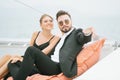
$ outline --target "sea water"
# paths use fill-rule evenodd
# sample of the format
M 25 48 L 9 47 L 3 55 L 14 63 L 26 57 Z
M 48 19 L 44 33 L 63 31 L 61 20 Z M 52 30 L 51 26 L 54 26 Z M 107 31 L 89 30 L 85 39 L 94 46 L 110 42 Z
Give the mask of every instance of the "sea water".
M 23 18 L 18 18 L 21 20 L 17 21 L 15 21 L 19 19 L 13 19 L 13 21 L 7 21 L 9 20 L 4 21 L 4 20 L 0 22 L 0 41 L 20 41 L 20 40 L 24 42 L 29 42 L 31 38 L 32 34 L 34 31 L 38 31 L 42 29 L 41 28 L 39 25 L 39 21 L 38 17 L 34 19 L 31 18 L 31 20 L 27 19 L 26 21 L 26 19 L 22 17 Z M 120 35 L 119 37 L 120 31 L 119 33 L 120 27 L 120 23 L 119 25 L 120 18 L 119 16 L 115 17 L 116 16 L 111 16 L 109 17 L 93 17 L 85 18 L 87 17 L 82 17 L 82 19 L 75 19 L 78 17 L 74 17 L 73 20 L 73 26 L 77 28 L 82 28 L 84 29 L 90 26 L 91 26 L 96 29 L 95 30 L 96 34 L 97 34 L 102 37 L 104 37 L 108 40 L 119 41 L 120 39 Z M 8 47 L 10 46 L 5 47 L 1 46 L 0 49 L 0 55 L 3 55 L 3 53 L 11 53 L 13 54 L 18 53 L 23 54 L 26 48 L 27 47 L 19 47 L 23 49 L 21 51 L 19 48 L 13 47 Z M 54 21 L 55 23 L 54 27 L 52 33 L 53 31 L 53 35 L 54 34 L 58 33 L 59 29 L 56 23 L 56 21 Z
M 120 31 L 119 32 L 120 28 L 120 23 L 119 25 L 120 17 L 118 16 L 110 16 L 104 17 L 106 16 L 101 17 L 97 16 L 99 17 L 91 17 L 85 18 L 87 17 L 82 17 L 81 19 L 77 17 L 74 17 L 73 20 L 73 26 L 77 28 L 86 28 L 91 26 L 95 29 L 95 33 L 96 33 L 100 36 L 106 37 L 107 39 L 114 40 L 120 40 L 120 35 L 119 37 Z M 1 20 L 0 25 L 0 39 L 5 38 L 12 39 L 10 38 L 15 39 L 30 39 L 32 35 L 33 32 L 37 30 L 37 31 L 41 30 L 39 24 L 39 19 L 38 17 L 30 18 L 32 20 L 26 19 L 24 18 L 28 18 L 27 17 L 23 17 L 18 19 L 13 19 L 12 21 L 6 20 Z M 55 33 L 55 35 L 58 31 L 59 30 L 57 25 L 56 23 L 58 22 L 54 21 L 54 26 L 53 33 Z

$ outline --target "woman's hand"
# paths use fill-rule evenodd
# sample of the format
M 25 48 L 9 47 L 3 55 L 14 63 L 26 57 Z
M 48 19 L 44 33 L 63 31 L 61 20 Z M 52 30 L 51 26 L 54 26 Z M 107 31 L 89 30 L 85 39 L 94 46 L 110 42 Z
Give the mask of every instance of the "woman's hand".
M 16 63 L 18 61 L 22 61 L 24 59 L 20 56 L 15 56 L 11 58 L 11 63 Z

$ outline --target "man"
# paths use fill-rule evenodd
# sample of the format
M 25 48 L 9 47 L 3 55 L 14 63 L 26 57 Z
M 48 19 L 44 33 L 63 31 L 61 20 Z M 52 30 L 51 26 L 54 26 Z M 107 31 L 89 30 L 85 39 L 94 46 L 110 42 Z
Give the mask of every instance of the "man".
M 72 25 L 71 17 L 69 13 L 65 11 L 61 10 L 56 14 L 56 19 L 58 23 L 59 28 L 61 31 L 63 35 L 64 36 L 62 36 L 60 41 L 55 49 L 54 55 L 52 56 L 51 57 L 53 61 L 60 63 L 60 65 L 61 69 L 65 76 L 66 75 L 68 77 L 72 77 L 76 75 L 77 73 L 77 69 L 76 58 L 77 54 L 81 51 L 83 44 L 84 44 L 90 41 L 91 40 L 92 28 L 89 28 L 84 31 L 84 34 L 82 30 L 83 29 L 75 29 Z
M 82 47 L 83 45 L 91 40 L 91 36 L 92 32 L 91 28 L 89 28 L 84 31 L 81 29 L 75 29 L 72 25 L 71 16 L 66 12 L 61 10 L 60 12 L 59 10 L 56 16 L 56 19 L 58 23 L 60 29 L 63 35 L 62 35 L 61 39 L 55 48 L 55 52 L 51 56 L 51 58 L 45 55 L 43 52 L 36 48 L 31 46 L 32 47 L 28 47 L 25 53 L 24 58 L 19 71 L 18 72 L 15 77 L 14 80 L 25 80 L 26 78 L 30 73 L 33 68 L 34 63 L 38 69 L 40 73 L 40 74 L 45 75 L 55 75 L 61 73 L 62 71 L 64 75 L 68 77 L 73 77 L 77 74 L 77 70 L 76 57 L 78 53 L 82 50 Z

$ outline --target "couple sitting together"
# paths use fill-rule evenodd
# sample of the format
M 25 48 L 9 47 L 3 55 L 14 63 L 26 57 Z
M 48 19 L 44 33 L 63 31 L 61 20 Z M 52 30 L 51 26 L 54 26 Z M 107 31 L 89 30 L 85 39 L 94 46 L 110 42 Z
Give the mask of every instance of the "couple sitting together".
M 27 48 L 23 57 L 18 56 L 10 57 L 8 61 L 3 65 L 0 63 L 1 64 L 0 67 L 1 67 L 0 72 L 2 72 L 3 69 L 2 68 L 3 66 L 7 66 L 9 72 L 4 76 L 4 80 L 5 80 L 10 76 L 14 77 L 13 78 L 13 80 L 26 80 L 27 76 L 30 76 L 38 73 L 44 75 L 56 75 L 62 73 L 67 77 L 70 78 L 76 76 L 77 72 L 77 65 L 76 58 L 78 54 L 82 49 L 84 44 L 90 41 L 91 41 L 91 37 L 93 33 L 93 28 L 88 28 L 84 30 L 80 28 L 78 29 L 74 28 L 72 25 L 71 15 L 68 12 L 61 10 L 56 14 L 56 18 L 59 28 L 62 33 L 61 35 L 54 35 L 50 32 L 53 28 L 53 18 L 50 16 L 46 14 L 42 15 L 40 19 L 40 24 L 42 31 L 36 32 L 33 35 L 30 44 L 31 46 Z M 3 73 L 0 73 L 1 76 L 2 74 Z

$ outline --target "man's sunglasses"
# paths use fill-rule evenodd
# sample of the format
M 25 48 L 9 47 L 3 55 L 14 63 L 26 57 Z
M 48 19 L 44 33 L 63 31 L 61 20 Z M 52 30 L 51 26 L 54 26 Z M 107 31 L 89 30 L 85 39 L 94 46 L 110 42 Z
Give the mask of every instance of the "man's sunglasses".
M 63 26 L 64 22 L 67 26 L 69 24 L 69 20 L 67 19 L 63 20 L 65 21 L 60 21 L 57 23 L 61 26 Z

